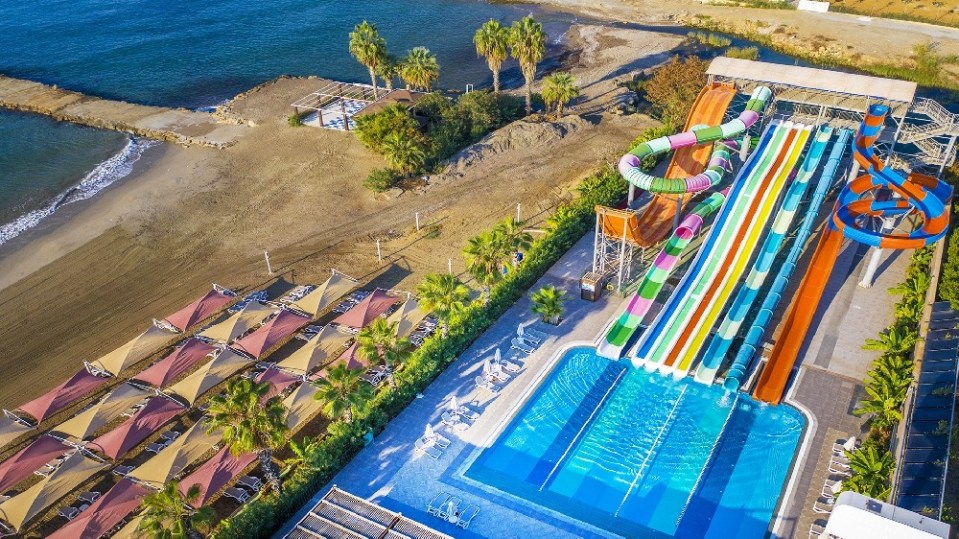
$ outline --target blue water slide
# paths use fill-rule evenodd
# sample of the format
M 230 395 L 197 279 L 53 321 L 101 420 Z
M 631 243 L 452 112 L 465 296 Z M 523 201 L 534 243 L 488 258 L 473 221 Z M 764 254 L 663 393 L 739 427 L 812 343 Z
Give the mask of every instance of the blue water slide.
M 820 208 L 830 188 L 833 184 L 835 175 L 847 146 L 851 131 L 841 128 L 837 141 L 835 142 L 806 212 L 794 243 L 763 302 L 757 316 L 736 356 L 724 382 L 724 387 L 732 391 L 738 390 L 741 378 L 748 368 L 751 361 L 763 336 L 774 311 L 778 305 L 804 247 L 811 234 Z
M 744 283 L 740 288 L 717 332 L 713 335 L 696 374 L 696 381 L 708 384 L 712 383 L 735 337 L 767 278 L 773 263 L 779 253 L 799 206 L 805 195 L 811 179 L 818 168 L 832 134 L 832 127 L 821 125 L 795 179 L 785 195 L 775 220 Z
M 764 132 L 759 144 L 735 179 L 731 191 L 713 225 L 713 230 L 709 235 L 694 260 L 692 266 L 687 272 L 677 288 L 672 294 L 666 305 L 641 337 L 632 354 L 634 366 L 640 366 L 639 358 L 643 358 L 649 353 L 649 349 L 657 339 L 658 333 L 664 330 L 663 324 L 658 324 L 659 320 L 664 320 L 677 308 L 681 298 L 685 296 L 696 281 L 695 276 L 702 271 L 714 249 L 720 235 L 718 231 L 726 225 L 731 211 L 739 194 L 742 190 L 744 182 L 739 180 L 748 178 L 758 164 L 762 161 L 764 156 L 772 147 L 771 143 L 780 130 L 781 123 L 777 121 L 772 121 Z M 788 131 L 788 127 L 782 126 Z

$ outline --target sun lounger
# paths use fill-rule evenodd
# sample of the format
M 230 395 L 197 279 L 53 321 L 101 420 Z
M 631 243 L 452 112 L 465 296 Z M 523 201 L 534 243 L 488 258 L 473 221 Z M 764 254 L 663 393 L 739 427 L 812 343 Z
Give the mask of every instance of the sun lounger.
M 422 439 L 417 439 L 414 445 L 415 451 L 423 453 L 435 459 L 437 459 L 442 455 L 442 451 L 431 443 L 426 442 Z
M 513 338 L 511 341 L 511 348 L 516 349 L 523 353 L 528 354 L 532 353 L 536 349 L 530 346 L 526 343 L 517 338 Z
M 362 377 L 363 380 L 369 383 L 375 387 L 381 383 L 385 376 L 383 372 L 375 369 L 371 369 L 366 372 Z
M 524 332 L 523 336 L 516 335 L 520 340 L 532 346 L 537 347 L 542 344 L 542 339 L 532 335 L 528 332 Z
M 121 465 L 115 467 L 112 472 L 114 474 L 119 476 L 124 477 L 134 470 L 136 466 L 125 465 Z
M 175 440 L 182 434 L 178 431 L 174 430 L 170 430 L 161 434 L 159 437 L 170 442 Z
M 460 431 L 466 430 L 469 426 L 469 424 L 461 420 L 458 415 L 454 415 L 453 413 L 447 411 L 442 414 L 442 423 L 447 426 L 455 430 Z
M 450 495 L 446 493 L 442 493 L 436 495 L 429 503 L 427 507 L 427 513 L 433 515 L 438 516 L 442 508 L 450 498 Z
M 842 480 L 838 480 L 834 481 L 827 480 L 825 484 L 821 493 L 824 498 L 832 499 L 842 491 Z
M 496 394 L 501 390 L 494 385 L 493 381 L 483 376 L 478 376 L 474 379 L 477 387 L 487 390 L 491 393 Z
M 457 412 L 460 416 L 462 418 L 472 423 L 480 417 L 480 413 L 464 405 L 458 406 Z
M 91 504 L 95 502 L 95 501 L 101 497 L 101 493 L 96 491 L 86 492 L 81 494 L 78 498 L 80 500 Z
M 236 484 L 240 486 L 248 489 L 252 491 L 257 492 L 262 488 L 263 484 L 259 478 L 251 476 L 243 476 L 239 478 Z
M 514 374 L 519 372 L 522 370 L 522 366 L 516 363 L 504 360 L 500 363 L 505 371 Z
M 828 514 L 832 512 L 833 506 L 833 499 L 829 499 L 819 498 L 814 503 L 813 509 L 815 513 L 822 514 Z
M 459 528 L 467 529 L 473 519 L 477 516 L 480 511 L 479 507 L 474 506 L 468 507 L 464 510 L 456 524 Z
M 81 512 L 78 508 L 70 506 L 71 507 L 67 507 L 59 509 L 57 513 L 60 516 L 66 519 L 71 521 L 77 517 Z
M 228 498 L 233 499 L 241 504 L 247 502 L 251 497 L 250 493 L 245 490 L 236 487 L 232 487 L 225 490 L 223 495 Z
M 837 442 L 833 444 L 833 451 L 835 455 L 844 456 L 848 452 L 854 451 L 858 446 L 857 438 L 853 436 L 849 438 L 841 443 L 837 439 Z
M 149 452 L 154 454 L 158 453 L 163 449 L 167 447 L 171 442 L 167 440 L 161 438 L 161 440 L 157 442 L 148 444 L 144 449 Z
M 825 526 L 822 520 L 817 520 L 811 524 L 809 535 L 810 538 L 815 537 L 820 537 L 825 530 Z
M 835 462 L 831 462 L 827 470 L 832 474 L 844 477 L 849 477 L 851 474 L 848 467 L 844 468 L 837 466 Z

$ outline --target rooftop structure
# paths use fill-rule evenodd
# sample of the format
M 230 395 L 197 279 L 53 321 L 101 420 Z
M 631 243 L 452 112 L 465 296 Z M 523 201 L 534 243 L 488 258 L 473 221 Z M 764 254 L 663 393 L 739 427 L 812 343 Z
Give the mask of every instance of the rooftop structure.
M 392 103 L 403 103 L 411 106 L 423 93 L 402 89 L 392 90 L 380 89 L 379 95 L 375 95 L 372 85 L 338 82 L 333 81 L 291 104 L 296 114 L 302 117 L 303 124 L 325 128 L 349 131 L 355 127 L 354 118 L 362 113 L 375 112 Z
M 950 525 L 917 513 L 852 492 L 843 492 L 838 497 L 822 536 L 840 539 L 873 539 L 879 537 L 895 537 L 899 539 L 918 539 L 949 538 Z

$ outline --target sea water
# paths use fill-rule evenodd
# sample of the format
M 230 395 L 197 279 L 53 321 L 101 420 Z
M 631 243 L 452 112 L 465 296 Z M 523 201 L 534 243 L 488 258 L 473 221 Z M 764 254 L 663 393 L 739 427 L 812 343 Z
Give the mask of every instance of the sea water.
M 140 0 L 105 2 L 98 0 L 44 0 L 33 2 L 1 2 L 0 11 L 0 73 L 109 98 L 154 105 L 196 108 L 214 106 L 257 84 L 282 74 L 315 75 L 338 80 L 368 82 L 367 70 L 350 57 L 347 49 L 348 35 L 353 26 L 364 19 L 377 24 L 392 53 L 399 56 L 412 47 L 422 45 L 436 53 L 441 66 L 440 87 L 453 89 L 490 84 L 491 76 L 483 59 L 477 58 L 471 38 L 477 27 L 491 17 L 508 23 L 530 12 L 530 6 L 493 5 L 475 0 L 215 0 L 201 2 Z M 34 115 L 0 111 L 0 245 L 72 199 L 87 198 L 127 172 L 144 147 L 121 134 L 59 123 Z M 536 12 L 554 42 L 564 32 L 571 17 Z M 508 64 L 504 79 L 519 82 L 515 66 Z

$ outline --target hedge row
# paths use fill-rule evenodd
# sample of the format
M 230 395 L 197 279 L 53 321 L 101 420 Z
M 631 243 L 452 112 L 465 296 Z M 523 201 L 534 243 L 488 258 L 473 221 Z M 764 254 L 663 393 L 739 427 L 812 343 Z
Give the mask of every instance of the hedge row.
M 492 289 L 490 300 L 485 306 L 479 300 L 451 318 L 448 337 L 434 336 L 426 340 L 396 376 L 397 388 L 380 391 L 366 409 L 357 414 L 353 423 L 333 422 L 321 443 L 321 449 L 310 474 L 295 474 L 287 480 L 282 496 L 265 495 L 251 502 L 239 513 L 223 521 L 211 537 L 222 539 L 266 537 L 273 533 L 301 507 L 362 449 L 365 432 L 379 433 L 460 354 L 501 316 L 565 253 L 590 229 L 593 223 L 593 209 L 596 204 L 610 205 L 622 199 L 627 189 L 623 180 L 612 168 L 607 168 L 583 181 L 579 189 L 580 196 L 574 201 L 559 207 L 550 221 L 550 231 L 534 242 L 519 269 L 509 274 Z

